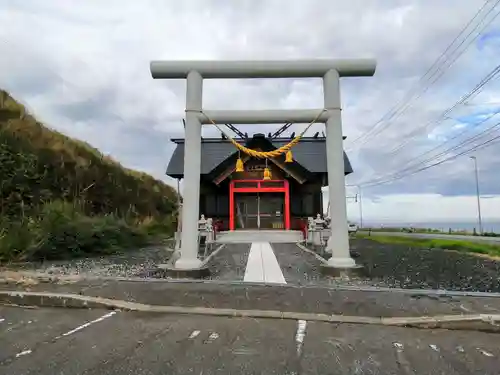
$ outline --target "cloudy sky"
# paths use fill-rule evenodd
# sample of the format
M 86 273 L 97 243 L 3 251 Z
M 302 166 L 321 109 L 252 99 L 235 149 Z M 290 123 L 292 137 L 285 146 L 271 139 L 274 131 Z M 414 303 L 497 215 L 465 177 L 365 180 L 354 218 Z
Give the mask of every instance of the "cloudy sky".
M 500 7 L 497 0 L 490 0 L 461 36 L 432 69 L 428 71 L 484 4 L 485 0 L 296 0 L 204 0 L 80 1 L 64 0 L 36 1 L 25 0 L 0 2 L 0 87 L 9 91 L 47 124 L 71 136 L 85 140 L 129 167 L 145 171 L 172 184 L 163 174 L 173 149 L 170 137 L 182 137 L 185 90 L 185 82 L 152 80 L 149 70 L 150 59 L 274 59 L 375 57 L 379 64 L 374 78 L 345 78 L 342 83 L 344 143 L 356 172 L 347 178 L 347 184 L 362 184 L 365 221 L 472 221 L 476 218 L 474 171 L 470 154 L 478 159 L 484 220 L 500 219 L 500 143 L 493 140 L 500 132 L 495 125 L 500 119 L 499 83 L 495 75 L 473 95 L 459 102 L 496 68 L 500 54 Z M 206 81 L 204 95 L 204 108 L 250 109 L 317 108 L 322 106 L 321 81 L 296 80 L 238 80 Z M 242 126 L 248 133 L 275 130 L 280 125 L 254 126 Z M 349 200 L 349 217 L 357 219 L 358 206 Z M 204 128 L 204 135 L 216 135 L 214 128 Z M 309 132 L 321 131 L 322 125 L 315 125 Z M 475 152 L 467 150 L 490 141 Z M 348 195 L 356 194 L 356 188 L 348 188 Z

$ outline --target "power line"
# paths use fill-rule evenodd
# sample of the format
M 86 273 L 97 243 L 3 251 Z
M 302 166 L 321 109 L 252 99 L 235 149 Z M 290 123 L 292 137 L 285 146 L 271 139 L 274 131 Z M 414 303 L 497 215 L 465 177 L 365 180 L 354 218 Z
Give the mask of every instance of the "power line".
M 437 145 L 431 149 L 425 152 L 418 156 L 417 155 L 417 159 L 434 151 L 453 140 L 458 138 L 464 134 L 471 131 L 472 130 L 478 126 L 486 122 L 500 113 L 500 111 L 499 111 L 492 114 L 488 117 L 476 123 L 475 123 L 471 126 L 467 127 L 462 131 L 451 137 L 447 139 L 443 142 Z
M 499 11 L 481 30 L 465 47 L 446 68 L 449 68 L 467 49 L 470 45 L 500 13 Z M 469 33 L 455 49 L 452 53 L 456 52 L 458 49 L 477 28 L 481 23 L 493 10 L 500 2 L 500 0 L 492 6 L 473 29 Z M 399 113 L 397 111 L 390 115 L 388 121 L 395 117 L 397 118 L 409 108 L 413 95 L 409 95 L 406 101 L 406 106 L 403 99 L 402 110 L 400 107 Z M 487 0 L 485 4 L 480 9 L 472 19 L 448 47 L 447 51 L 478 15 L 491 0 Z M 438 79 L 444 75 L 445 70 L 442 70 L 440 75 L 439 75 L 423 89 L 423 90 L 414 100 L 419 99 Z M 391 122 L 386 121 L 385 128 L 379 130 L 379 133 L 391 126 Z M 418 83 L 420 83 L 432 68 L 431 66 Z M 370 138 L 367 137 L 361 145 L 366 144 Z M 442 56 L 432 65 L 434 66 L 441 57 Z M 417 89 L 423 85 L 422 83 Z M 445 63 L 446 59 L 442 62 Z M 370 130 L 367 134 L 369 135 Z
M 442 142 L 431 149 L 413 158 L 412 162 L 407 162 L 403 165 L 403 169 L 394 172 L 374 180 L 375 181 L 383 180 L 385 178 L 396 176 L 428 162 L 430 162 L 455 150 L 465 146 L 475 140 L 486 135 L 500 124 L 495 124 L 476 135 L 466 139 L 460 143 L 437 154 L 415 163 L 415 161 L 420 159 L 462 135 L 472 130 L 471 128 L 468 128 L 456 135 Z M 500 71 L 500 65 L 491 72 L 472 90 L 457 103 L 464 102 L 473 95 L 477 94 L 484 85 L 486 83 Z M 476 127 L 497 115 L 500 111 L 497 111 L 474 125 Z M 441 117 L 445 117 L 453 108 L 456 104 L 446 111 L 444 111 Z M 390 152 L 387 156 L 389 157 L 393 156 Z
M 390 120 L 395 117 L 399 117 L 408 108 L 412 98 L 415 96 L 416 91 L 424 85 L 423 81 L 434 67 L 439 65 L 441 58 L 446 55 L 446 53 L 461 36 L 479 15 L 491 0 L 487 0 L 473 17 L 465 26 L 445 50 L 424 74 L 417 83 L 405 96 L 402 100 L 387 113 L 367 131 L 353 141 L 354 144 L 361 139 L 363 140 L 360 146 L 364 145 L 371 139 L 370 134 L 377 130 L 380 124 L 385 125 L 385 129 L 383 128 L 379 130 L 378 134 L 389 127 L 391 123 Z M 470 45 L 500 13 L 498 11 L 487 23 L 481 30 L 465 47 L 443 71 L 429 84 L 423 90 L 414 100 L 420 98 L 440 77 L 444 75 L 446 69 L 450 67 L 467 49 Z M 500 0 L 497 0 L 495 4 L 483 15 L 481 19 L 477 24 L 467 35 L 458 46 L 457 45 L 452 53 L 456 52 L 473 32 L 478 28 L 481 23 L 495 8 L 500 2 Z M 446 62 L 446 59 L 441 62 L 441 65 Z M 434 76 L 434 72 L 430 77 Z
M 433 122 L 427 123 L 424 127 L 424 129 L 428 128 L 430 125 L 442 123 L 451 112 L 459 105 L 463 104 L 472 97 L 477 95 L 490 80 L 500 73 L 500 64 L 491 71 L 468 93 L 460 98 L 458 101 L 449 108 L 442 112 L 438 119 Z M 408 161 L 403 167 L 403 169 L 389 174 L 384 177 L 380 177 L 378 180 L 397 175 L 420 165 L 424 164 L 448 153 L 469 143 L 479 135 L 477 135 L 464 141 L 462 144 L 456 145 L 452 148 L 419 162 L 415 164 L 408 164 Z M 415 157 L 413 161 L 417 160 L 448 143 L 452 140 L 457 138 L 458 134 L 433 148 Z M 386 154 L 387 157 L 394 157 L 394 155 L 408 143 L 408 140 L 403 142 Z M 478 125 L 487 121 L 499 113 L 499 111 L 475 125 Z M 472 129 L 465 129 L 460 135 L 470 130 Z M 488 129 L 479 134 L 481 134 L 488 131 Z
M 500 135 L 498 135 L 480 144 L 473 147 L 462 152 L 451 156 L 438 162 L 432 164 L 418 169 L 410 172 L 406 174 L 398 176 L 385 180 L 381 181 L 375 181 L 372 183 L 368 182 L 359 184 L 360 186 L 367 187 L 372 187 L 389 183 L 418 173 L 442 164 L 448 161 L 453 160 L 461 156 L 471 152 L 486 148 L 496 143 L 491 143 L 496 140 L 500 140 Z M 499 123 L 495 125 L 500 125 Z
M 499 123 L 493 125 L 474 136 L 467 139 L 461 143 L 450 148 L 442 152 L 427 159 L 407 167 L 394 173 L 372 180 L 364 183 L 372 184 L 370 183 L 375 182 L 382 181 L 385 179 L 389 178 L 389 179 L 400 176 L 406 172 L 411 172 L 414 168 L 437 159 L 451 152 L 461 148 L 483 137 L 489 133 L 491 133 L 500 125 L 500 121 Z
M 393 154 L 401 149 L 415 138 L 419 131 L 423 131 L 428 129 L 432 125 L 437 125 L 441 123 L 447 119 L 448 115 L 452 113 L 457 107 L 464 104 L 468 100 L 472 97 L 477 95 L 483 90 L 484 86 L 497 76 L 500 72 L 500 65 L 498 65 L 479 82 L 473 89 L 463 96 L 449 108 L 442 112 L 438 119 L 427 123 L 427 124 L 422 127 L 418 127 L 405 137 L 405 140 L 390 151 L 389 150 L 389 154 Z
M 496 128 L 500 127 L 500 122 L 493 125 L 479 133 L 465 140 L 461 143 L 451 147 L 444 151 L 438 154 L 428 158 L 424 160 L 409 166 L 397 172 L 385 177 L 381 177 L 379 180 L 392 176 L 396 176 L 408 171 L 410 171 L 414 168 L 424 164 L 428 162 L 431 162 L 438 159 L 443 156 L 470 144 L 479 139 L 497 130 Z

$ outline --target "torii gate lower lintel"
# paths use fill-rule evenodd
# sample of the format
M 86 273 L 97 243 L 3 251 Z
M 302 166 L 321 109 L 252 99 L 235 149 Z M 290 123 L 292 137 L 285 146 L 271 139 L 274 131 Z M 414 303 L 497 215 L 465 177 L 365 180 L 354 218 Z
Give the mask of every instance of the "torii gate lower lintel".
M 330 60 L 319 59 L 317 60 L 271 61 L 153 61 L 150 65 L 152 77 L 156 79 L 187 79 L 185 145 L 184 164 L 184 192 L 180 257 L 175 263 L 175 268 L 184 269 L 195 269 L 201 267 L 201 262 L 198 258 L 198 229 L 201 159 L 201 125 L 210 123 L 209 118 L 217 123 L 249 124 L 294 123 L 321 122 L 326 124 L 327 169 L 328 175 L 331 224 L 331 235 L 327 244 L 327 250 L 333 254 L 328 261 L 329 266 L 337 268 L 351 268 L 357 266 L 350 255 L 346 203 L 345 179 L 343 165 L 343 141 L 341 116 L 340 77 L 373 76 L 376 68 L 376 61 L 372 59 L 352 59 Z M 274 110 L 203 110 L 202 105 L 203 78 L 319 78 L 323 78 L 324 109 Z

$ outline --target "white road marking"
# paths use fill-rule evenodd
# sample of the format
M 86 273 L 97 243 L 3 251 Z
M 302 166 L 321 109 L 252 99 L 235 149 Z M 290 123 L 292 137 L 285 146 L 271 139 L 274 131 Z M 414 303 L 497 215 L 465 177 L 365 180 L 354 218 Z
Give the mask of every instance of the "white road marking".
M 198 330 L 193 331 L 190 335 L 189 338 L 190 339 L 192 339 L 196 337 L 200 334 L 200 331 Z
M 55 339 L 58 339 L 62 337 L 68 336 L 85 328 L 95 323 L 100 322 L 116 314 L 116 310 L 102 316 L 101 317 L 94 320 L 86 323 L 74 329 L 62 334 L 62 335 L 56 337 Z
M 92 321 L 86 323 L 72 330 L 65 333 L 54 338 L 54 340 L 57 340 L 63 337 L 68 336 L 89 326 L 93 324 L 104 320 L 116 314 L 116 311 L 113 311 L 98 318 Z M 15 357 L 18 358 L 22 356 L 27 355 L 32 353 L 32 349 L 27 349 L 16 354 Z M 28 324 L 33 322 L 32 321 L 28 321 Z
M 467 308 L 462 304 L 461 303 L 460 308 L 466 312 L 470 312 L 471 310 Z
M 396 342 L 394 342 L 393 345 L 396 349 L 398 352 L 402 352 L 404 348 L 403 344 Z
M 439 348 L 435 345 L 434 344 L 430 344 L 429 347 L 434 350 L 434 351 L 439 352 Z
M 494 355 L 491 353 L 479 348 L 475 348 L 479 351 L 484 355 L 489 357 L 493 357 Z
M 208 338 L 207 342 L 212 342 L 216 340 L 219 336 L 219 334 L 215 332 L 213 332 L 213 334 L 212 332 Z
M 244 281 L 249 282 L 262 282 L 269 283 L 286 284 L 286 282 L 276 257 L 269 242 L 252 242 L 245 272 Z
M 238 355 L 255 355 L 259 353 L 254 349 L 244 348 L 240 348 L 232 351 L 233 354 Z
M 303 320 L 298 320 L 297 325 L 297 329 L 295 339 L 297 346 L 297 354 L 300 355 L 301 353 L 302 348 L 307 324 L 307 321 Z
M 18 358 L 25 355 L 32 353 L 32 352 L 33 351 L 28 349 L 16 354 L 16 358 Z

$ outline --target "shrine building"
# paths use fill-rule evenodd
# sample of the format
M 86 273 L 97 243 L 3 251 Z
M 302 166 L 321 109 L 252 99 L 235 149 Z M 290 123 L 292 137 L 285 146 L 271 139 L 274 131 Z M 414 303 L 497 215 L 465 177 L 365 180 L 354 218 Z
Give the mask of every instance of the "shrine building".
M 199 213 L 211 218 L 219 225 L 220 230 L 271 229 L 300 229 L 300 225 L 309 217 L 314 217 L 319 213 L 323 213 L 323 198 L 321 188 L 328 185 L 327 161 L 325 137 L 317 133 L 312 137 L 304 137 L 293 148 L 291 154 L 268 159 L 258 159 L 239 152 L 227 138 L 201 138 L 201 172 Z M 252 138 L 234 138 L 237 142 L 251 149 L 261 151 L 272 151 L 290 142 L 292 138 L 280 137 L 275 138 L 256 133 Z M 169 163 L 166 174 L 173 178 L 182 179 L 184 172 L 184 139 L 171 139 L 177 145 Z M 353 172 L 349 159 L 344 151 L 344 176 Z

